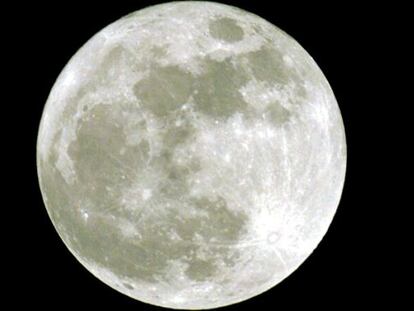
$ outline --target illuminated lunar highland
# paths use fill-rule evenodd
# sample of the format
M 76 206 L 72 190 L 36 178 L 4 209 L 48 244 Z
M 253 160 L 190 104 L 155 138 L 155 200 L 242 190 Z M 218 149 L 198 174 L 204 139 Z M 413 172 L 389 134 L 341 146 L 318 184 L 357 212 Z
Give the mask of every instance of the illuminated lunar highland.
M 343 124 L 338 106 L 329 84 L 316 64 L 300 45 L 282 31 L 259 17 L 236 8 L 210 2 L 175 2 L 147 8 L 131 14 L 106 27 L 86 43 L 67 64 L 53 87 L 44 110 L 38 137 L 37 164 L 42 193 L 49 215 L 61 238 L 72 253 L 95 276 L 117 290 L 140 301 L 171 308 L 202 309 L 223 306 L 242 301 L 268 290 L 292 273 L 312 252 L 325 234 L 337 208 L 343 185 L 346 161 L 346 148 Z

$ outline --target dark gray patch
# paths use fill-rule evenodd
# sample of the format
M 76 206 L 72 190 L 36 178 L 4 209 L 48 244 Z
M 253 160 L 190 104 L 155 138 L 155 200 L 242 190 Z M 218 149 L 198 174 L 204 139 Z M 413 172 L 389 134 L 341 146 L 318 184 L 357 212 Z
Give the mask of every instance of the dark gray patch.
M 216 238 L 222 241 L 235 241 L 243 232 L 247 218 L 244 214 L 231 211 L 228 207 L 226 200 L 220 197 L 214 199 L 202 197 L 202 198 L 193 199 L 194 205 L 196 209 L 200 209 L 206 211 L 208 214 L 208 222 L 200 227 L 202 236 L 208 239 L 211 238 Z
M 80 123 L 78 130 L 78 139 L 69 146 L 69 154 L 73 158 L 78 179 L 73 185 L 67 185 L 60 173 L 54 167 L 57 157 L 56 152 L 52 152 L 48 162 L 41 162 L 42 188 L 47 195 L 48 207 L 52 221 L 59 224 L 59 231 L 66 243 L 86 260 L 96 263 L 111 270 L 114 274 L 149 281 L 155 281 L 154 276 L 165 267 L 165 259 L 152 258 L 151 254 L 144 253 L 134 245 L 131 241 L 123 239 L 114 223 L 115 218 L 108 217 L 117 215 L 117 203 L 105 189 L 105 185 L 122 187 L 122 181 L 119 177 L 123 169 L 119 163 L 129 164 L 124 160 L 114 161 L 108 142 L 115 144 L 124 144 L 122 134 L 116 127 L 112 127 L 113 123 L 109 116 L 110 112 L 104 106 L 98 106 L 90 110 L 96 116 Z M 153 239 L 166 239 L 158 229 L 149 236 Z M 81 209 L 86 208 L 89 215 L 86 223 L 81 217 Z M 92 203 L 85 206 L 84 198 L 90 199 Z M 56 139 L 60 139 L 58 134 Z M 107 209 L 111 210 L 108 214 Z
M 134 288 L 131 284 L 127 283 L 123 283 L 123 286 L 128 289 L 131 290 L 135 289 Z
M 274 82 L 282 84 L 287 84 L 292 77 L 290 75 L 292 74 L 289 70 L 285 65 L 283 59 L 282 54 L 276 50 L 272 48 L 264 48 L 247 54 L 247 58 L 251 69 L 255 78 L 261 81 Z
M 170 147 L 174 147 L 180 144 L 185 142 L 193 135 L 194 131 L 194 126 L 190 124 L 192 123 L 187 122 L 183 122 L 183 124 L 178 125 L 178 126 L 174 124 L 170 124 L 168 131 L 167 130 L 165 134 L 163 137 L 163 143 L 166 147 L 166 148 Z M 172 119 L 170 123 L 177 121 Z
M 164 168 L 167 173 L 166 178 L 161 182 L 159 191 L 162 195 L 172 199 L 176 199 L 183 196 L 187 195 L 189 189 L 189 185 L 188 180 L 189 176 L 195 172 L 195 170 L 183 165 L 176 165 L 172 160 L 164 163 Z
M 77 139 L 69 145 L 69 154 L 73 160 L 78 172 L 78 176 L 81 182 L 90 183 L 96 183 L 101 178 L 105 178 L 109 177 L 115 181 L 120 181 L 120 176 L 116 176 L 120 170 L 116 169 L 118 165 L 116 160 L 118 156 L 117 151 L 125 145 L 125 139 L 124 134 L 121 128 L 116 126 L 112 116 L 112 112 L 110 107 L 103 105 L 97 105 L 88 112 L 88 118 L 79 122 L 77 133 Z
M 229 210 L 224 199 L 220 198 L 213 200 L 206 198 L 193 199 L 191 208 L 205 211 L 208 216 L 182 217 L 182 212 L 176 214 L 172 211 L 158 219 L 154 219 L 139 228 L 142 238 L 138 240 L 123 238 L 114 224 L 114 219 L 105 216 L 116 215 L 114 209 L 109 213 L 102 212 L 103 205 L 96 214 L 91 212 L 86 226 L 79 217 L 79 212 L 75 209 L 81 207 L 76 198 L 88 197 L 93 199 L 96 204 L 112 204 L 103 189 L 85 189 L 86 182 L 82 182 L 82 186 L 67 186 L 62 177 L 55 171 L 48 169 L 48 174 L 42 173 L 42 177 L 50 204 L 54 207 L 52 215 L 53 220 L 59 215 L 59 222 L 66 232 L 66 236 L 77 236 L 76 240 L 70 242 L 71 247 L 80 253 L 84 258 L 97 263 L 121 277 L 128 277 L 138 281 L 157 282 L 163 278 L 163 273 L 171 260 L 181 261 L 184 257 L 196 254 L 200 246 L 192 241 L 196 233 L 200 235 L 207 241 L 213 238 L 217 241 L 211 245 L 207 244 L 208 250 L 208 262 L 204 262 L 194 257 L 190 257 L 186 274 L 192 279 L 201 281 L 212 276 L 216 271 L 215 261 L 222 258 L 227 266 L 233 266 L 234 262 L 231 256 L 236 251 L 226 246 L 237 242 L 246 222 L 246 217 L 241 214 L 235 213 Z M 190 166 L 174 166 L 164 168 L 171 173 L 168 177 L 173 187 L 178 187 L 185 182 L 194 165 L 196 169 L 200 164 L 195 160 Z M 93 131 L 97 123 L 81 126 L 79 135 L 95 135 Z M 161 162 L 168 165 L 171 160 L 171 153 L 165 151 Z M 104 108 L 92 110 L 102 121 L 105 114 Z M 173 240 L 170 231 L 175 231 L 184 240 Z M 95 170 L 98 178 L 104 168 L 96 165 Z M 72 152 L 88 152 L 89 149 L 77 149 L 72 146 Z M 88 162 L 82 162 L 84 166 L 76 168 L 87 171 Z M 170 196 L 177 198 L 177 193 L 161 194 Z M 107 158 L 98 158 L 99 162 L 106 162 Z M 178 191 L 186 195 L 188 190 L 182 189 Z M 89 179 L 90 184 L 94 184 L 93 179 Z M 99 196 L 105 197 L 101 202 Z M 42 167 L 43 172 L 47 169 Z
M 165 196 L 169 198 L 178 199 L 178 198 L 187 194 L 189 190 L 189 186 L 187 180 L 188 174 L 188 170 L 184 167 L 177 167 L 169 172 L 166 179 L 161 182 L 159 190 L 161 195 Z
M 109 269 L 117 275 L 150 282 L 155 281 L 154 276 L 165 267 L 165 259 L 159 256 L 156 248 L 152 257 L 153 252 L 150 248 L 144 251 L 129 241 L 121 238 L 118 230 L 114 225 L 114 220 L 103 215 L 109 216 L 110 214 L 90 212 L 87 225 L 79 217 L 83 202 L 76 198 L 89 197 L 95 198 L 96 193 L 90 193 L 89 190 L 84 191 L 85 185 L 79 186 L 75 185 L 67 186 L 62 177 L 55 171 L 48 169 L 42 175 L 44 189 L 47 194 L 49 210 L 53 221 L 58 215 L 60 228 L 64 228 L 65 232 L 64 238 L 67 237 L 76 236 L 77 239 L 65 240 L 69 245 L 86 259 Z M 161 230 L 156 230 L 149 235 L 151 241 L 156 240 L 152 243 L 157 244 L 156 239 L 166 239 Z M 117 213 L 111 212 L 112 216 Z M 95 203 L 100 204 L 99 200 Z M 106 203 L 111 205 L 110 201 Z
M 77 175 L 78 180 L 83 186 L 78 190 L 80 196 L 92 198 L 96 209 L 100 211 L 111 209 L 115 214 L 117 211 L 117 195 L 123 188 L 128 186 L 129 180 L 124 176 L 131 176 L 132 172 L 136 174 L 138 179 L 140 173 L 145 166 L 149 156 L 149 144 L 146 140 L 142 140 L 137 146 L 126 146 L 125 137 L 122 127 L 117 126 L 117 109 L 114 104 L 110 106 L 99 104 L 87 112 L 87 117 L 79 122 L 77 133 L 77 139 L 70 144 L 68 150 L 68 154 L 72 158 Z M 118 151 L 124 150 L 123 155 Z
M 185 272 L 187 276 L 193 280 L 198 281 L 203 281 L 207 278 L 214 276 L 215 273 L 217 269 L 214 264 L 213 262 L 196 259 L 189 262 L 188 263 L 189 265 Z
M 215 118 L 226 118 L 232 115 L 236 112 L 243 111 L 247 105 L 239 91 L 239 90 L 248 80 L 246 73 L 243 69 L 237 68 L 228 59 L 221 62 L 209 59 L 205 60 L 203 65 L 204 69 L 204 74 L 195 81 L 197 91 L 194 97 L 196 109 L 203 113 Z
M 192 91 L 192 85 L 193 79 L 190 73 L 185 72 L 176 66 L 169 66 L 165 67 L 157 67 L 152 69 L 148 77 L 135 84 L 134 89 L 135 96 L 139 99 L 141 104 L 157 116 L 160 117 L 168 116 L 173 111 L 174 111 L 183 105 L 188 99 Z
M 244 36 L 244 32 L 242 28 L 237 24 L 236 20 L 226 17 L 220 18 L 212 21 L 209 25 L 209 29 L 210 35 L 214 38 L 225 41 L 230 42 L 236 42 L 242 40 Z
M 153 46 L 151 49 L 152 56 L 156 59 L 159 59 L 165 57 L 167 54 L 166 49 L 160 46 Z
M 290 118 L 292 113 L 277 102 L 272 102 L 274 103 L 269 104 L 265 112 L 265 114 L 273 124 L 281 124 L 287 122 Z
M 202 214 L 207 213 L 207 216 L 203 217 L 198 216 L 195 218 L 190 217 L 179 220 L 181 224 L 177 229 L 178 234 L 184 239 L 192 239 L 196 233 L 200 235 L 207 241 L 216 239 L 222 242 L 236 241 L 243 232 L 247 218 L 246 215 L 233 212 L 227 207 L 227 202 L 222 198 L 215 199 L 207 198 L 201 197 L 203 198 L 192 199 L 194 208 L 203 212 Z
M 244 232 L 245 226 L 247 219 L 246 215 L 233 212 L 227 206 L 226 201 L 222 198 L 213 199 L 204 197 L 191 200 L 197 216 L 180 217 L 175 217 L 171 215 L 170 219 L 175 219 L 176 224 L 175 229 L 179 236 L 185 241 L 191 241 L 197 236 L 202 238 L 207 248 L 207 260 L 200 260 L 194 254 L 187 262 L 189 266 L 185 273 L 194 280 L 201 281 L 213 275 L 217 269 L 215 262 L 218 259 L 222 260 L 228 266 L 234 266 L 234 261 L 237 257 L 237 251 L 232 250 L 233 243 L 237 243 L 240 237 Z M 195 242 L 196 252 L 199 247 Z M 197 211 L 202 212 L 197 215 Z

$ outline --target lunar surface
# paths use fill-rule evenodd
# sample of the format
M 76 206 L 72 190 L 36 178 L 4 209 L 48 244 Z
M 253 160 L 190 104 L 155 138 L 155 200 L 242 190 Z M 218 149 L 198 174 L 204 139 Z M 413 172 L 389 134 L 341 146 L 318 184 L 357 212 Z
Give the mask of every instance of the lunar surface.
M 60 74 L 47 100 L 38 134 L 37 163 L 40 185 L 49 216 L 63 241 L 80 263 L 99 279 L 120 292 L 141 301 L 165 307 L 185 309 L 207 309 L 240 302 L 270 289 L 289 275 L 311 254 L 326 232 L 340 201 L 346 165 L 346 143 L 340 111 L 328 82 L 314 61 L 297 42 L 281 30 L 259 17 L 234 7 L 208 2 L 175 2 L 150 7 L 125 16 L 102 30 L 87 42 L 75 55 Z

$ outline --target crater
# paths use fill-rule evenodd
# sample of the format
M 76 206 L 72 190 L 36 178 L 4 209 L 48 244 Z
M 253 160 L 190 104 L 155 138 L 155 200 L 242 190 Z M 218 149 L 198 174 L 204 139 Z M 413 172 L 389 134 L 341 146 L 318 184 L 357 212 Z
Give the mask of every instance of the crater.
M 214 38 L 225 41 L 231 43 L 236 42 L 242 40 L 244 36 L 244 32 L 242 28 L 237 24 L 236 20 L 227 17 L 223 17 L 212 21 L 209 25 L 209 29 L 210 35 Z

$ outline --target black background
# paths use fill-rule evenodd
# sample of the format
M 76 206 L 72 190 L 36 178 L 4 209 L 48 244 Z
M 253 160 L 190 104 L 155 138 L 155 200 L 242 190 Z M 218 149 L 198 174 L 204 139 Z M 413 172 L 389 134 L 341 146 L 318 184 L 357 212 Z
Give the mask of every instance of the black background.
M 379 189 L 369 185 L 379 177 L 375 168 L 380 160 L 370 157 L 380 130 L 374 126 L 377 121 L 376 111 L 383 109 L 380 102 L 372 100 L 370 82 L 381 71 L 376 71 L 379 57 L 371 51 L 378 43 L 378 29 L 386 36 L 382 18 L 387 9 L 375 4 L 362 6 L 358 3 L 333 1 L 318 5 L 310 1 L 306 4 L 296 2 L 284 3 L 269 1 L 221 1 L 255 13 L 281 28 L 298 41 L 312 56 L 325 74 L 338 100 L 346 130 L 348 150 L 347 174 L 340 206 L 327 234 L 314 253 L 290 276 L 271 290 L 247 301 L 227 307 L 228 310 L 275 309 L 279 310 L 306 308 L 335 309 L 339 307 L 358 308 L 385 304 L 390 297 L 382 292 L 384 277 L 389 273 L 387 267 L 373 259 L 374 252 L 379 262 L 381 255 L 376 248 L 378 239 L 383 239 L 372 230 L 377 221 L 374 216 L 382 213 L 378 203 L 373 203 L 372 198 Z M 25 304 L 35 307 L 105 307 L 123 310 L 162 310 L 156 307 L 139 302 L 120 294 L 99 281 L 77 262 L 61 241 L 51 223 L 44 207 L 37 180 L 35 156 L 35 146 L 41 114 L 51 88 L 58 75 L 73 54 L 93 35 L 107 25 L 128 13 L 159 2 L 155 1 L 134 1 L 80 2 L 57 1 L 49 3 L 27 3 L 2 12 L 4 16 L 11 14 L 15 21 L 8 25 L 7 32 L 11 37 L 7 46 L 17 60 L 14 76 L 10 76 L 13 85 L 26 85 L 15 91 L 14 99 L 23 104 L 14 103 L 21 118 L 9 120 L 12 125 L 12 150 L 24 150 L 11 155 L 20 162 L 9 185 L 14 195 L 13 208 L 19 221 L 4 221 L 9 229 L 7 239 L 12 245 L 7 257 L 12 261 L 9 271 L 13 276 L 6 296 L 11 297 L 16 307 Z M 393 16 L 389 10 L 386 16 Z

